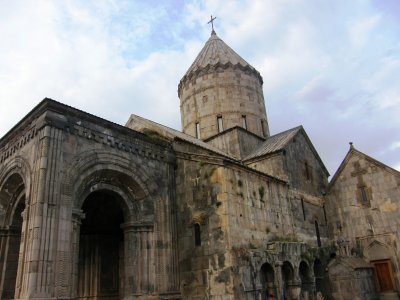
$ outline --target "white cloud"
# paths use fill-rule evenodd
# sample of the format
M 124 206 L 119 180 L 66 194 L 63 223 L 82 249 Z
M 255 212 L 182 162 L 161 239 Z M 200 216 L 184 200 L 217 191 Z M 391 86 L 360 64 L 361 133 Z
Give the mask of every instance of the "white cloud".
M 398 82 L 400 77 L 399 30 L 384 17 L 384 13 L 364 3 L 355 4 L 350 1 L 325 3 L 304 1 L 234 1 L 210 0 L 204 2 L 188 1 L 183 4 L 167 1 L 157 4 L 138 1 L 95 1 L 91 2 L 7 1 L 0 11 L 0 102 L 0 137 L 8 130 L 43 98 L 47 96 L 118 123 L 124 124 L 131 112 L 176 128 L 180 128 L 179 102 L 176 86 L 210 34 L 210 27 L 206 24 L 211 14 L 217 16 L 216 28 L 217 34 L 245 59 L 260 71 L 264 79 L 264 87 L 270 124 L 274 133 L 297 125 L 303 124 L 332 173 L 342 159 L 351 139 L 359 149 L 372 156 L 379 154 L 400 139 L 398 128 L 400 111 Z M 381 157 L 389 164 L 397 164 L 400 150 L 396 148 Z
M 349 26 L 349 38 L 352 44 L 357 47 L 363 47 L 367 42 L 370 34 L 372 30 L 376 27 L 379 22 L 381 17 L 378 15 L 373 15 L 375 16 L 370 16 L 355 20 Z

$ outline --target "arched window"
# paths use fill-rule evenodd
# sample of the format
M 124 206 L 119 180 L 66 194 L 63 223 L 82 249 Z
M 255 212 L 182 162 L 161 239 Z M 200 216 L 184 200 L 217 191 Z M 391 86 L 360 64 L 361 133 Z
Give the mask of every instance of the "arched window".
M 201 229 L 199 224 L 197 223 L 195 224 L 194 225 L 194 230 L 195 242 L 195 246 L 201 246 Z
M 321 241 L 320 237 L 319 226 L 317 220 L 315 220 L 315 228 L 317 239 L 317 243 L 318 247 L 321 247 Z

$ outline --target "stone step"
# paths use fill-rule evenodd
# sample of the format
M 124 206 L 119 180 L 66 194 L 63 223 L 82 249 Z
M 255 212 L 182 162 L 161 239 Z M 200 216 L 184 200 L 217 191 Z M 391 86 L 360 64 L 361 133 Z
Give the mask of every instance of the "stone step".
M 395 292 L 387 292 L 383 293 L 380 293 L 380 298 L 378 299 L 383 300 L 400 300 L 399 295 Z

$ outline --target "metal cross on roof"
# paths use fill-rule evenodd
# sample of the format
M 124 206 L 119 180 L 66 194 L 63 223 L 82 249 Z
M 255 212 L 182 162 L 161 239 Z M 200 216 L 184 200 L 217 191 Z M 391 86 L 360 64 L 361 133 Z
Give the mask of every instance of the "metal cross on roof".
M 214 30 L 213 23 L 216 18 L 216 17 L 213 18 L 211 14 L 211 19 L 210 20 L 207 24 L 211 23 L 212 25 L 212 32 L 214 32 Z

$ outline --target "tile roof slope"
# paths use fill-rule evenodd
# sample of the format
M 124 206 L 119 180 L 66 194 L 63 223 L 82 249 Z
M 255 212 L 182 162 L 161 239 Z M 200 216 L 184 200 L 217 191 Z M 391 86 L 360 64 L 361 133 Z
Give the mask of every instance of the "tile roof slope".
M 224 156 L 233 160 L 236 160 L 230 156 L 224 152 L 223 152 L 217 148 L 210 145 L 198 139 L 186 134 L 179 131 L 171 128 L 152 121 L 136 115 L 132 114 L 125 126 L 129 124 L 132 119 L 136 122 L 143 124 L 144 126 L 149 125 L 153 128 L 156 127 L 159 131 L 159 133 L 169 138 L 178 138 L 185 141 L 208 150 Z
M 213 32 L 208 40 L 194 61 L 185 74 L 184 77 L 208 66 L 209 65 L 211 66 L 216 65 L 219 63 L 223 65 L 230 63 L 233 65 L 237 65 L 239 64 L 244 67 L 248 67 L 253 70 L 256 70 L 242 58 Z
M 256 149 L 246 157 L 242 160 L 248 160 L 275 152 L 283 149 L 288 142 L 303 128 L 302 126 L 298 126 L 298 127 L 293 128 L 269 137 L 269 138 Z

